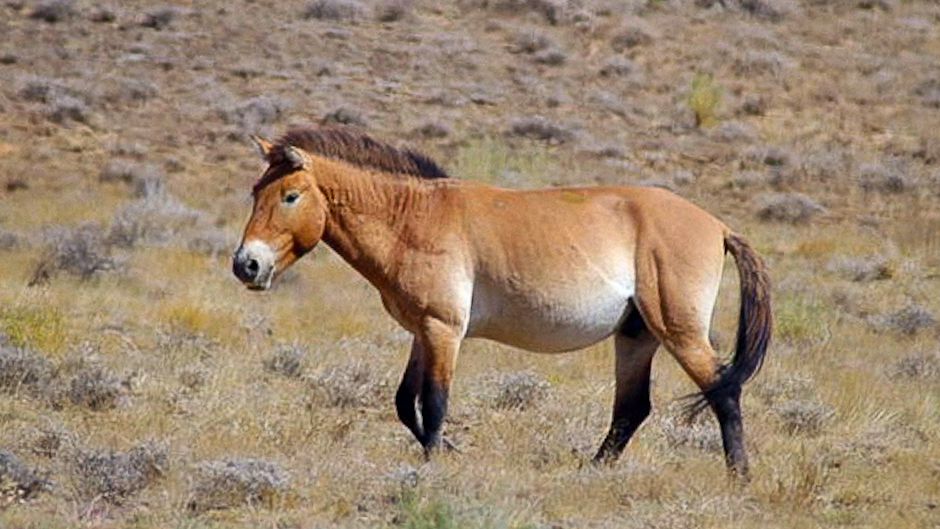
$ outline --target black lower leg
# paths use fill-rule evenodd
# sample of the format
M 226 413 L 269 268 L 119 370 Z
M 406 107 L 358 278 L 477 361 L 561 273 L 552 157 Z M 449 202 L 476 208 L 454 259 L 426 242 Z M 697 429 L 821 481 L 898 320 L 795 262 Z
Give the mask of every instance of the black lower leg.
M 708 402 L 715 414 L 720 426 L 726 463 L 731 472 L 741 477 L 747 477 L 748 471 L 748 463 L 744 443 L 743 424 L 740 406 L 740 387 L 730 387 L 708 395 Z
M 418 418 L 416 404 L 417 397 L 422 384 L 419 364 L 416 359 L 410 360 L 396 394 L 395 400 L 396 410 L 400 421 L 409 429 L 419 442 L 423 444 L 424 430 Z
M 423 423 L 423 435 L 420 440 L 426 451 L 430 451 L 440 446 L 443 423 L 447 410 L 448 390 L 438 382 L 433 380 L 429 377 L 424 381 L 421 394 L 421 408 Z
M 644 382 L 616 402 L 610 429 L 594 458 L 594 462 L 608 462 L 616 460 L 620 455 L 634 433 L 650 413 L 651 407 L 649 396 L 649 377 Z

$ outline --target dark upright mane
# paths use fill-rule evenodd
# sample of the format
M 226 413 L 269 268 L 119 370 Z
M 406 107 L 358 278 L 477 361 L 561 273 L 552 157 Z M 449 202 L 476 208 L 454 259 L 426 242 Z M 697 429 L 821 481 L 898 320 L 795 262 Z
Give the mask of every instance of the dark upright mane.
M 284 159 L 283 149 L 288 146 L 300 148 L 312 154 L 344 161 L 360 167 L 388 173 L 409 175 L 424 179 L 433 179 L 448 178 L 447 173 L 438 165 L 424 154 L 405 148 L 400 149 L 374 139 L 365 133 L 349 127 L 332 125 L 322 125 L 314 127 L 297 128 L 290 130 L 275 142 L 269 157 L 272 168 L 280 164 Z

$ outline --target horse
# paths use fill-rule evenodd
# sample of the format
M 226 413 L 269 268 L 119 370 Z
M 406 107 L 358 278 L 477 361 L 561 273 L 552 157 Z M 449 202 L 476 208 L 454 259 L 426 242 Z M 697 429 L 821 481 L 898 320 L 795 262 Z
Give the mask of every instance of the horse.
M 409 148 L 397 148 L 349 126 L 322 125 L 292 129 L 275 141 L 251 137 L 267 166 L 252 188 L 253 208 L 231 266 L 236 277 L 251 290 L 267 290 L 275 279 L 322 240 L 377 289 L 387 312 L 413 336 L 410 355 L 395 397 L 396 414 L 428 454 L 440 447 L 450 388 L 461 342 L 468 338 L 485 338 L 534 352 L 564 352 L 581 349 L 614 335 L 616 385 L 611 425 L 592 461 L 614 462 L 650 412 L 651 359 L 662 344 L 699 388 L 690 407 L 693 414 L 710 406 L 720 426 L 726 463 L 731 475 L 748 476 L 740 400 L 743 385 L 761 368 L 772 334 L 770 279 L 763 261 L 748 242 L 715 217 L 668 190 L 649 187 L 572 187 L 526 190 L 512 190 L 454 178 L 428 156 Z M 726 252 L 736 260 L 740 286 L 740 305 L 736 347 L 729 364 L 719 360 L 708 338 Z

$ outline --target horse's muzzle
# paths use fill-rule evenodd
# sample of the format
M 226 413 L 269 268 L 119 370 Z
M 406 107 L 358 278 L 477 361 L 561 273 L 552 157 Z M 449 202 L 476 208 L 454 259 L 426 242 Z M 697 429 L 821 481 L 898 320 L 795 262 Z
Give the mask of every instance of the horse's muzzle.
M 270 287 L 275 267 L 275 255 L 268 245 L 259 241 L 250 241 L 238 248 L 233 257 L 232 269 L 235 276 L 250 289 L 264 290 Z

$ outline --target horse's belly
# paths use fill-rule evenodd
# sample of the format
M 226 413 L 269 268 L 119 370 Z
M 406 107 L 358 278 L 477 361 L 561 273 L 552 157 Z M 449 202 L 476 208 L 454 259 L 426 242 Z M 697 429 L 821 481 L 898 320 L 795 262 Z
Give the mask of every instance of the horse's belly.
M 526 294 L 500 291 L 485 287 L 475 289 L 468 336 L 486 338 L 524 349 L 541 352 L 560 352 L 583 348 L 602 340 L 614 333 L 627 314 L 630 299 L 633 294 L 633 285 L 631 281 L 617 284 L 587 285 L 583 288 L 568 288 L 563 291 L 533 290 Z

